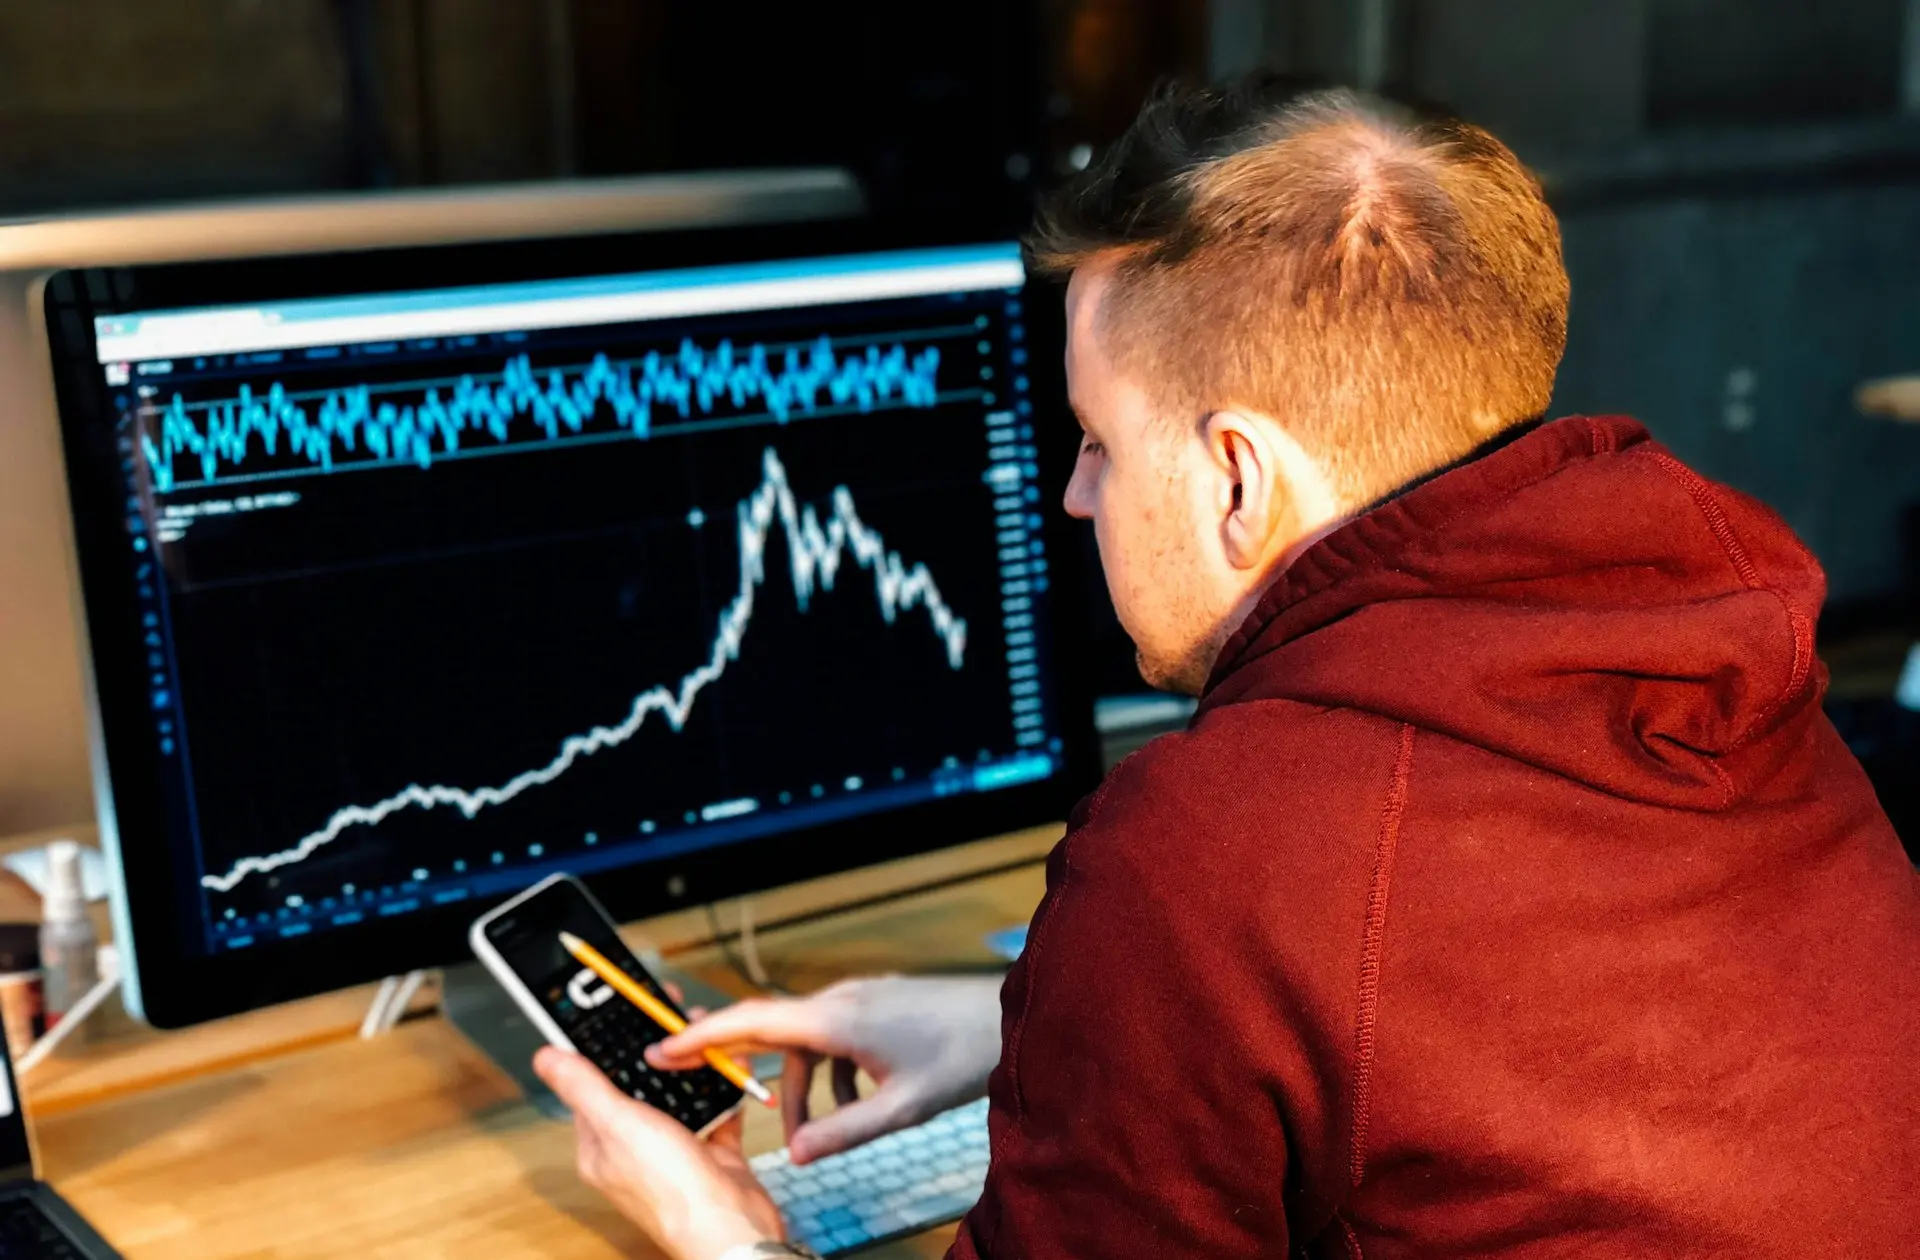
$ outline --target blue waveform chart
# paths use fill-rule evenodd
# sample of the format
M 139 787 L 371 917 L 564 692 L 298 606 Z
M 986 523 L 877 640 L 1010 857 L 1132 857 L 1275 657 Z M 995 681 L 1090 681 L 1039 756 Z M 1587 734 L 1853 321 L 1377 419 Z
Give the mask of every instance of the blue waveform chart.
M 736 582 L 701 655 L 682 674 L 673 666 L 662 680 L 628 697 L 607 721 L 561 737 L 552 752 L 492 783 L 413 782 L 386 795 L 340 805 L 307 832 L 276 851 L 223 860 L 200 879 L 209 894 L 231 894 L 247 881 L 310 862 L 344 837 L 377 837 L 383 824 L 402 815 L 439 814 L 455 829 L 497 808 L 545 790 L 563 791 L 560 781 L 604 753 L 630 743 L 648 729 L 678 739 L 707 695 L 738 661 L 759 613 L 765 617 L 770 551 L 784 544 L 794 607 L 802 618 L 827 594 L 846 589 L 853 572 L 867 577 L 879 623 L 893 632 L 919 634 L 922 624 L 933 638 L 930 668 L 946 677 L 959 673 L 967 663 L 969 622 L 951 606 L 927 564 L 904 557 L 862 519 L 852 491 L 843 483 L 834 487 L 821 510 L 799 499 L 775 447 L 760 449 L 758 483 L 735 504 Z
M 756 343 L 742 349 L 726 338 L 707 349 L 686 338 L 672 354 L 653 350 L 638 359 L 616 360 L 603 352 L 580 366 L 536 368 L 527 354 L 513 355 L 496 375 L 464 375 L 447 382 L 352 385 L 301 393 L 276 380 L 260 391 L 244 383 L 228 398 L 190 403 L 179 393 L 145 417 L 139 442 L 143 461 L 156 492 L 235 481 L 254 474 L 321 475 L 348 468 L 408 466 L 424 469 L 478 447 L 552 443 L 600 431 L 646 440 L 662 409 L 682 421 L 750 414 L 780 425 L 805 416 L 938 406 L 945 399 L 940 388 L 941 352 L 934 344 L 911 350 L 904 341 L 838 349 L 830 336 L 778 348 Z

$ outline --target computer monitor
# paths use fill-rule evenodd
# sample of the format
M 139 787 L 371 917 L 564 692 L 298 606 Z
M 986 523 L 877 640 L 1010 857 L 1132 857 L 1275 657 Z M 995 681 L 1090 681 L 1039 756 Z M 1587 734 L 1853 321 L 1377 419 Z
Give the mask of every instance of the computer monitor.
M 118 868 L 117 931 L 129 945 L 128 1001 L 156 1025 L 171 1026 L 462 957 L 464 926 L 488 904 L 559 868 L 588 876 L 616 912 L 631 918 L 1059 818 L 1097 772 L 1090 703 L 1078 676 L 1087 625 L 1073 539 L 1055 501 L 1074 446 L 1059 418 L 1058 311 L 1036 310 L 1012 241 L 905 247 L 868 226 L 824 224 L 60 272 L 45 288 L 99 730 L 100 819 Z
M 57 411 L 39 316 L 39 287 L 52 270 L 432 245 L 858 218 L 866 208 L 862 189 L 848 172 L 822 168 L 758 169 L 605 177 L 567 181 L 381 190 L 141 207 L 0 222 L 0 473 L 0 695 L 6 696 L 0 730 L 0 832 L 32 832 L 91 821 L 94 809 L 78 630 L 70 587 L 70 523 L 59 448 Z

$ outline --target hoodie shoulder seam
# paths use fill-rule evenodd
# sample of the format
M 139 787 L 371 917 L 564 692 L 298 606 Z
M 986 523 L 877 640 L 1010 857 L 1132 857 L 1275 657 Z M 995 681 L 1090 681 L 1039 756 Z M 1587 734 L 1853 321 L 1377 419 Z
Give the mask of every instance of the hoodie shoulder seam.
M 1669 454 L 1653 450 L 1650 457 L 1689 494 L 1747 590 L 1773 595 L 1788 620 L 1793 656 L 1788 683 L 1765 706 L 1732 748 L 1740 748 L 1760 737 L 1787 703 L 1802 690 L 1812 669 L 1813 633 L 1812 620 L 1791 606 L 1786 599 L 1763 580 L 1708 481 Z
M 1397 754 L 1383 809 L 1364 921 L 1354 1043 L 1354 1070 L 1349 1158 L 1350 1187 L 1357 1188 L 1362 1182 L 1367 1161 L 1381 966 L 1391 879 L 1408 791 L 1415 732 L 1412 723 L 1400 723 Z
M 1706 480 L 1672 456 L 1660 451 L 1651 451 L 1649 456 L 1688 493 L 1744 585 L 1751 590 L 1763 589 L 1764 585 L 1753 562 Z

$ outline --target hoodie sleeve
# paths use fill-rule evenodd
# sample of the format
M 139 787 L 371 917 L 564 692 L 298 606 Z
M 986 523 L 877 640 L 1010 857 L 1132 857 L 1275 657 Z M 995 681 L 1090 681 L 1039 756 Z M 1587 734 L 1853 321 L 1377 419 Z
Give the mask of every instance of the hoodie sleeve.
M 963 1260 L 1134 1255 L 1222 1259 L 1282 1256 L 1302 1232 L 1293 1215 L 1316 1235 L 1331 1215 L 1312 1206 L 1343 1159 L 1345 1051 L 1353 1027 L 1341 1013 L 1323 1021 L 1312 998 L 1314 979 L 1288 976 L 1291 960 L 1266 944 L 1286 932 L 1284 904 L 1271 902 L 1274 878 L 1294 878 L 1262 856 L 1285 805 L 1267 800 L 1263 830 L 1235 834 L 1211 775 L 1195 772 L 1195 741 L 1181 736 L 1130 758 L 1079 810 L 1048 864 L 1048 887 L 1022 958 L 1003 987 L 1003 1057 L 990 1083 L 992 1166 L 982 1199 L 965 1220 L 950 1256 Z M 1353 977 L 1343 962 L 1330 989 L 1350 993 Z

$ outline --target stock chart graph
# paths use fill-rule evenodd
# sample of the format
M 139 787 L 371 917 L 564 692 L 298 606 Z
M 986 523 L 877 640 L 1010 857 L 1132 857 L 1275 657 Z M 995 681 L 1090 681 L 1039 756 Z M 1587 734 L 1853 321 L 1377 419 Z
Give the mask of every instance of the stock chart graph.
M 757 592 L 766 581 L 768 543 L 775 524 L 782 527 L 794 601 L 803 614 L 818 591 L 831 591 L 844 559 L 870 572 L 880 619 L 891 625 L 903 609 L 923 608 L 953 670 L 964 665 L 967 624 L 947 606 L 925 565 L 908 565 L 862 522 L 846 487 L 835 488 L 832 513 L 823 527 L 813 507 L 799 507 L 776 452 L 768 447 L 763 456 L 764 477 L 758 489 L 738 507 L 739 590 L 722 614 L 709 656 L 673 684 L 656 685 L 635 698 L 622 721 L 567 737 L 554 758 L 499 785 L 469 790 L 457 786 L 413 784 L 376 804 L 347 806 L 292 847 L 266 856 L 241 858 L 226 872 L 203 876 L 206 888 L 230 893 L 243 879 L 303 861 L 351 827 L 374 827 L 399 810 L 448 807 L 470 819 L 483 810 L 508 803 L 526 791 L 552 783 L 583 758 L 627 742 L 656 714 L 674 733 L 683 730 L 702 691 L 722 677 L 731 661 L 737 659 L 753 618 Z
M 108 367 L 125 393 L 124 475 L 149 519 L 158 573 L 150 633 L 155 734 L 177 778 L 210 951 L 253 947 L 520 887 L 557 863 L 581 871 L 787 832 L 824 820 L 1045 777 L 1059 745 L 1045 687 L 1048 583 L 1019 298 L 1000 290 L 635 323 L 332 345 Z

